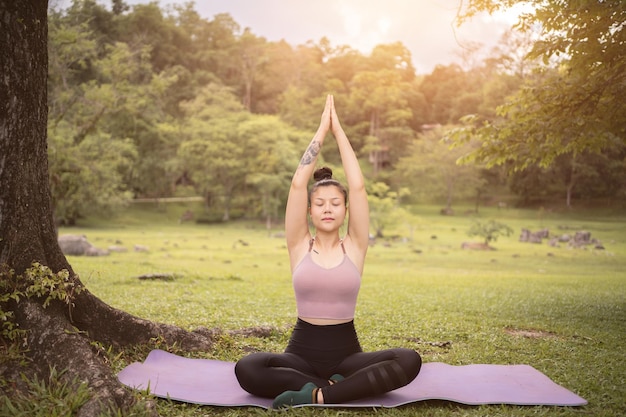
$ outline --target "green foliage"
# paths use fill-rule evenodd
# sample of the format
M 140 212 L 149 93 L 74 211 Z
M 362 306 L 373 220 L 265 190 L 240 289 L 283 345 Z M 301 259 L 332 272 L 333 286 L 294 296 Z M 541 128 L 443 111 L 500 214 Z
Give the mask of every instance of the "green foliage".
M 34 262 L 31 268 L 27 269 L 21 278 L 24 280 L 24 295 L 29 298 L 34 297 L 39 298 L 43 300 L 43 308 L 47 307 L 52 300 L 59 300 L 71 308 L 74 295 L 79 294 L 83 289 L 82 285 L 77 285 L 77 282 L 69 276 L 69 271 L 65 269 L 55 273 L 48 267 L 37 262 Z
M 377 182 L 368 186 L 368 200 L 370 212 L 370 223 L 374 230 L 375 237 L 383 237 L 385 229 L 393 225 L 408 221 L 412 216 L 404 209 L 400 205 L 400 199 L 407 196 L 411 193 L 407 188 L 403 188 L 398 191 L 392 191 L 388 185 L 382 182 Z
M 394 171 L 394 179 L 397 183 L 410 187 L 415 197 L 431 202 L 437 199 L 443 199 L 446 203 L 446 208 L 450 209 L 454 200 L 460 200 L 477 195 L 486 182 L 478 165 L 460 165 L 457 161 L 473 148 L 471 143 L 462 147 L 449 148 L 439 129 L 425 134 L 411 144 L 405 155 L 398 162 Z
M 245 141 L 246 158 L 255 168 L 245 175 L 245 183 L 253 186 L 256 191 L 256 195 L 261 196 L 260 214 L 265 217 L 268 223 L 273 219 L 281 218 L 283 207 L 291 181 L 291 173 L 296 169 L 296 165 L 300 156 L 300 149 L 295 149 L 294 143 L 303 143 L 308 136 L 294 130 L 274 116 L 259 116 L 251 118 L 238 127 L 238 136 Z M 256 217 L 260 213 L 253 213 Z
M 216 84 L 210 84 L 201 91 L 193 102 L 182 103 L 186 118 L 176 131 L 182 138 L 178 149 L 177 162 L 178 169 L 184 169 L 191 180 L 197 192 L 206 198 L 207 208 L 214 212 L 221 208 L 223 213 L 222 220 L 229 220 L 231 209 L 241 208 L 246 210 L 248 215 L 270 219 L 279 218 L 279 210 L 286 198 L 291 176 L 298 161 L 300 149 L 296 150 L 293 144 L 299 144 L 303 150 L 308 136 L 297 131 L 274 116 L 255 115 L 245 111 L 229 88 Z M 260 204 L 249 204 L 254 199 Z
M 465 120 L 469 123 L 464 135 L 457 132 L 456 140 L 461 141 L 469 137 L 479 137 L 483 145 L 474 151 L 473 159 L 490 165 L 507 164 L 512 169 L 523 169 L 535 163 L 543 167 L 551 165 L 559 155 L 571 155 L 575 157 L 586 152 L 598 153 L 618 143 L 624 144 L 624 128 L 626 121 L 626 107 L 623 98 L 626 94 L 626 75 L 623 49 L 626 38 L 626 4 L 620 0 L 590 2 L 553 0 L 545 1 L 527 1 L 535 10 L 522 16 L 518 29 L 529 32 L 540 28 L 539 36 L 528 56 L 531 60 L 540 59 L 544 65 L 537 67 L 534 75 L 525 79 L 520 90 L 498 109 L 498 118 L 486 121 L 479 118 Z M 491 0 L 474 0 L 469 2 L 465 15 L 469 16 L 482 10 L 491 11 L 516 5 L 518 1 L 495 2 Z
M 495 242 L 501 236 L 510 236 L 514 232 L 512 228 L 507 225 L 494 220 L 483 221 L 479 220 L 474 220 L 470 228 L 467 232 L 468 236 L 478 236 L 483 238 L 486 245 L 487 245 L 491 242 Z
M 180 189 L 194 190 L 206 200 L 206 211 L 229 219 L 233 210 L 251 217 L 278 217 L 284 192 L 279 190 L 299 157 L 283 162 L 276 159 L 301 154 L 317 125 L 326 92 L 334 93 L 343 125 L 367 175 L 396 189 L 408 186 L 415 198 L 457 199 L 495 191 L 483 181 L 480 166 L 502 165 L 512 170 L 558 163 L 559 154 L 576 161 L 585 177 L 572 188 L 568 180 L 551 184 L 561 196 L 571 189 L 576 198 L 600 188 L 611 198 L 624 196 L 623 186 L 605 186 L 606 170 L 595 175 L 581 165 L 587 154 L 602 152 L 613 174 L 619 171 L 624 143 L 624 60 L 622 55 L 624 6 L 616 0 L 595 3 L 587 8 L 579 1 L 529 1 L 535 7 L 484 61 L 438 66 L 429 74 L 417 75 L 408 49 L 399 42 L 375 46 L 368 56 L 346 45 L 334 46 L 326 39 L 295 46 L 258 37 L 249 27 L 244 29 L 226 13 L 203 19 L 191 3 L 162 7 L 155 3 L 128 6 L 117 0 L 110 9 L 93 1 L 75 1 L 66 10 L 49 10 L 49 163 L 55 214 L 61 223 L 73 224 L 88 212 L 112 213 L 134 197 L 169 197 L 182 194 Z M 423 141 L 418 136 L 436 125 L 454 125 L 462 119 L 465 125 L 448 135 L 462 150 L 433 147 L 427 153 L 459 178 L 451 181 L 422 164 L 414 144 Z M 492 11 L 517 5 L 517 1 L 474 0 L 463 4 L 460 19 L 483 10 Z M 337 166 L 340 160 L 331 140 L 324 150 L 324 160 Z M 451 167 L 456 159 L 473 164 L 471 168 Z M 268 121 L 261 116 L 279 116 L 284 124 Z M 257 150 L 265 140 L 272 155 Z M 618 184 L 620 175 L 609 175 L 610 181 Z M 536 38 L 529 32 L 539 27 L 542 31 Z M 275 141 L 267 129 L 276 128 Z M 257 141 L 251 127 L 260 129 Z
M 616 155 L 626 155 L 626 146 L 616 146 L 616 149 L 606 149 L 599 153 L 588 153 L 580 154 L 575 157 L 568 154 L 558 156 L 550 167 L 542 168 L 535 164 L 531 165 L 523 170 L 511 174 L 509 178 L 510 189 L 520 197 L 523 203 L 530 203 L 533 199 L 540 200 L 547 200 L 557 196 L 565 201 L 566 207 L 572 207 L 572 199 L 587 200 L 619 195 L 626 181 L 626 160 Z
M 52 300 L 57 300 L 67 305 L 71 315 L 72 303 L 75 295 L 82 291 L 83 287 L 77 284 L 69 275 L 68 270 L 62 270 L 55 274 L 49 267 L 36 262 L 20 276 L 16 276 L 14 270 L 9 270 L 0 274 L 0 320 L 2 324 L 1 335 L 3 340 L 16 341 L 25 332 L 18 328 L 13 321 L 14 317 L 13 311 L 4 309 L 11 303 L 19 303 L 21 299 L 34 297 L 40 299 L 44 308 L 48 306 Z
M 179 166 L 184 168 L 196 188 L 197 192 L 206 199 L 207 206 L 222 207 L 224 220 L 228 220 L 232 199 L 237 188 L 243 186 L 247 165 L 244 156 L 246 143 L 237 134 L 238 125 L 252 116 L 243 109 L 229 89 L 217 84 L 211 84 L 202 90 L 192 102 L 182 103 L 186 117 L 179 129 L 182 139 L 179 146 L 177 158 Z
M 363 121 L 369 121 L 367 131 L 359 133 L 367 135 L 366 139 L 372 146 L 365 150 L 369 151 L 369 155 L 374 157 L 373 164 L 373 173 L 375 177 L 379 174 L 385 164 L 393 164 L 403 152 L 414 133 L 409 127 L 414 115 L 408 106 L 408 101 L 415 92 L 410 82 L 402 78 L 407 78 L 406 73 L 398 68 L 377 68 L 367 71 L 360 71 L 353 77 L 346 114 L 348 120 L 357 118 Z M 396 61 L 403 62 L 407 59 L 408 50 L 402 49 L 398 51 L 388 50 L 382 53 L 382 47 L 376 50 L 389 59 L 388 64 Z M 359 146 L 355 146 L 357 151 L 361 150 Z M 378 55 L 373 53 L 372 60 Z
M 142 162 L 154 160 L 150 155 L 162 153 L 162 148 L 153 142 L 147 147 L 142 141 L 146 132 L 136 126 L 153 124 L 160 115 L 158 99 L 177 78 L 168 74 L 153 74 L 149 61 L 150 54 L 145 47 L 132 48 L 127 43 L 117 42 L 100 46 L 100 55 L 94 53 L 94 34 L 86 28 L 86 23 L 75 23 L 69 15 L 51 18 L 49 38 L 53 73 L 49 79 L 49 119 L 48 130 L 51 186 L 56 218 L 63 223 L 73 224 L 87 212 L 105 213 L 119 207 L 132 197 L 131 187 L 137 187 L 137 179 L 145 176 L 145 170 L 154 173 L 153 165 L 137 164 L 140 154 Z M 89 68 L 89 78 L 85 80 L 82 68 Z
M 437 66 L 431 74 L 426 75 L 420 89 L 429 104 L 428 110 L 429 114 L 428 119 L 430 123 L 449 124 L 458 122 L 459 117 L 469 113 L 474 113 L 470 110 L 459 111 L 451 103 L 466 89 L 462 87 L 468 83 L 468 76 L 459 65 L 454 64 L 447 66 Z
M 6 309 L 7 304 L 10 302 L 17 302 L 23 294 L 22 292 L 14 289 L 11 283 L 10 276 L 4 277 L 0 276 L 0 322 L 2 326 L 0 330 L 0 340 L 12 342 L 17 340 L 24 335 L 24 330 L 19 329 L 19 328 L 14 321 L 15 316 L 13 311 Z M 6 357 L 15 357 L 19 354 L 20 350 L 17 345 L 11 344 L 4 347 L 11 351 Z
M 50 182 L 56 221 L 65 224 L 73 224 L 88 213 L 108 214 L 127 203 L 131 196 L 124 178 L 133 168 L 133 163 L 137 157 L 136 148 L 130 140 L 115 139 L 104 133 L 88 136 L 78 144 L 74 143 L 65 123 L 61 123 L 55 130 L 49 132 L 49 160 L 51 176 Z
M 310 96 L 310 92 L 303 89 L 290 86 L 282 93 L 280 103 L 278 114 L 282 120 L 297 128 L 312 132 L 316 129 L 319 122 L 319 107 L 324 105 L 320 100 L 313 100 Z

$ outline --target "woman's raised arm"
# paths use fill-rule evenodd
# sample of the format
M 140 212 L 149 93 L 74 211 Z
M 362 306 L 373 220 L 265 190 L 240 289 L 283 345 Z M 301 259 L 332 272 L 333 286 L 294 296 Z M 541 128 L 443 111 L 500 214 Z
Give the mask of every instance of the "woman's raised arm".
M 322 114 L 319 127 L 312 139 L 303 155 L 297 168 L 292 178 L 286 209 L 285 220 L 285 227 L 286 239 L 288 248 L 292 262 L 292 266 L 297 255 L 292 252 L 300 246 L 306 245 L 310 238 L 310 234 L 307 220 L 308 208 L 308 193 L 307 188 L 309 180 L 314 172 L 317 159 L 326 135 L 330 129 L 331 121 L 330 117 L 331 113 L 331 105 L 332 97 L 329 95 L 326 100 L 325 108 Z
M 369 209 L 364 179 L 359 164 L 358 160 L 348 139 L 339 121 L 334 104 L 334 99 L 331 95 L 331 130 L 336 139 L 341 157 L 343 167 L 347 180 L 349 192 L 349 204 L 348 208 L 349 216 L 347 235 L 352 243 L 357 247 L 363 259 L 367 250 L 369 242 Z

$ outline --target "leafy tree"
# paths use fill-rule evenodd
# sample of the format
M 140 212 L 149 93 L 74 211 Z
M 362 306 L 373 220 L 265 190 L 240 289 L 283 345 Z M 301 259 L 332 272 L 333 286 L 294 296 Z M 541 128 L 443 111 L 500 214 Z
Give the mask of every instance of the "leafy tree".
M 410 90 L 410 84 L 401 78 L 401 73 L 393 69 L 382 69 L 377 71 L 362 71 L 355 75 L 352 84 L 348 114 L 353 114 L 347 118 L 348 122 L 354 121 L 356 114 L 362 120 L 368 120 L 368 130 L 366 134 L 370 139 L 368 149 L 373 166 L 373 173 L 375 177 L 383 168 L 390 165 L 402 151 L 413 136 L 410 126 L 412 113 L 408 106 L 408 98 L 406 92 Z
M 510 189 L 521 197 L 523 203 L 530 203 L 533 199 L 550 200 L 563 199 L 567 208 L 571 207 L 573 198 L 585 199 L 596 198 L 611 198 L 618 197 L 623 190 L 626 183 L 626 168 L 624 160 L 624 147 L 621 151 L 616 149 L 596 154 L 587 152 L 574 158 L 569 154 L 559 155 L 550 166 L 545 168 L 535 164 L 528 166 L 524 170 L 512 173 L 510 177 Z
M 410 215 L 402 208 L 399 205 L 401 198 L 410 194 L 409 189 L 403 188 L 398 191 L 392 191 L 388 185 L 383 182 L 376 182 L 368 186 L 368 201 L 370 209 L 370 225 L 374 228 L 376 237 L 384 237 L 384 230 L 390 226 L 398 223 L 402 220 L 407 219 Z
M 343 86 L 347 86 L 357 73 L 368 68 L 368 58 L 358 51 L 347 45 L 342 45 L 333 47 L 327 38 L 322 38 L 319 43 L 319 47 L 323 53 L 324 66 L 327 72 L 327 78 L 333 80 L 338 80 Z
M 163 97 L 169 86 L 176 80 L 175 76 L 154 74 L 149 61 L 150 55 L 145 48 L 133 50 L 126 44 L 118 42 L 104 46 L 100 54 L 94 53 L 94 35 L 83 22 L 75 23 L 71 15 L 52 14 L 49 33 L 50 45 L 49 109 L 50 169 L 54 207 L 59 221 L 71 225 L 88 211 L 94 213 L 107 212 L 131 198 L 133 193 L 165 195 L 170 189 L 163 165 L 163 151 L 169 145 L 157 146 L 160 142 L 155 121 L 162 117 Z M 87 65 L 95 79 L 82 81 L 83 70 Z
M 55 218 L 58 224 L 72 225 L 87 214 L 107 215 L 130 200 L 132 196 L 124 179 L 125 173 L 129 172 L 137 157 L 136 148 L 130 140 L 113 140 L 110 135 L 102 133 L 90 135 L 78 144 L 74 144 L 70 135 L 65 135 L 66 131 L 62 127 L 49 132 L 49 156 L 51 176 L 50 182 Z
M 166 73 L 171 77 L 175 77 L 175 82 L 168 88 L 163 106 L 165 112 L 175 118 L 182 118 L 182 113 L 178 103 L 193 99 L 199 89 L 210 82 L 216 82 L 218 78 L 213 60 L 216 54 L 214 39 L 216 35 L 214 22 L 203 19 L 193 7 L 193 2 L 171 6 L 176 13 L 171 13 L 168 17 L 177 28 L 178 35 L 175 39 L 175 46 L 178 50 L 179 58 L 172 64 L 163 69 L 162 73 Z M 226 50 L 227 41 L 219 45 Z M 224 35 L 229 34 L 232 38 L 232 33 L 224 31 Z
M 494 220 L 490 220 L 483 222 L 479 220 L 475 220 L 467 233 L 470 236 L 478 236 L 484 238 L 484 243 L 487 247 L 492 242 L 496 242 L 499 236 L 510 236 L 514 231 L 509 226 Z
M 296 55 L 292 47 L 286 41 L 282 40 L 279 42 L 267 43 L 264 47 L 264 54 L 263 65 L 260 65 L 254 80 L 255 84 L 254 93 L 254 112 L 261 114 L 279 114 L 281 95 L 294 84 L 296 71 Z
M 97 64 L 105 68 L 113 67 L 117 70 L 104 72 L 106 84 L 102 84 L 93 92 L 95 100 L 102 100 L 102 105 L 106 107 L 102 115 L 98 128 L 110 134 L 114 139 L 129 138 L 138 151 L 138 158 L 126 175 L 125 180 L 128 189 L 136 196 L 167 196 L 171 191 L 171 184 L 175 179 L 169 173 L 165 162 L 174 154 L 178 141 L 169 139 L 163 135 L 159 128 L 160 124 L 173 121 L 167 114 L 168 96 L 178 80 L 178 73 L 167 70 L 160 73 L 153 72 L 148 61 L 149 57 L 146 50 L 131 51 L 125 48 L 118 50 L 117 46 L 126 44 L 116 44 L 110 56 Z
M 277 100 L 277 112 L 283 120 L 302 130 L 315 131 L 319 119 L 320 97 L 324 97 L 329 90 L 337 93 L 345 91 L 331 87 L 327 84 L 326 67 L 324 63 L 326 51 L 325 47 L 308 42 L 307 44 L 297 46 L 290 55 L 289 62 L 284 65 L 281 72 L 270 73 L 266 71 L 264 75 L 265 79 L 269 77 L 278 77 L 287 81 Z M 271 63 L 268 68 L 272 69 Z M 321 107 L 323 108 L 323 101 Z
M 194 100 L 182 105 L 187 117 L 179 128 L 180 135 L 183 139 L 178 149 L 177 164 L 180 173 L 186 172 L 199 193 L 204 196 L 207 208 L 221 207 L 224 221 L 229 220 L 232 200 L 238 187 L 243 187 L 249 162 L 245 160 L 246 145 L 237 133 L 239 124 L 249 119 L 251 115 L 241 105 L 229 88 L 215 84 L 211 84 L 202 90 Z
M 66 224 L 72 224 L 87 212 L 106 213 L 130 198 L 126 185 L 126 179 L 131 169 L 131 164 L 137 156 L 133 144 L 125 138 L 119 139 L 99 130 L 98 126 L 102 117 L 113 105 L 104 103 L 111 94 L 111 89 L 104 89 L 92 83 L 88 85 L 80 84 L 76 77 L 87 64 L 96 69 L 99 65 L 112 65 L 108 58 L 99 59 L 92 50 L 95 45 L 90 32 L 83 23 L 71 24 L 71 20 L 54 15 L 49 30 L 49 60 L 52 74 L 49 78 L 49 157 L 53 205 L 57 221 Z
M 279 113 L 280 118 L 287 123 L 299 129 L 313 132 L 319 122 L 319 112 L 320 104 L 324 108 L 319 95 L 313 98 L 308 90 L 292 85 L 287 88 L 282 94 L 280 98 Z
M 174 47 L 178 49 L 179 58 L 172 64 L 167 67 L 181 66 L 194 73 L 199 72 L 206 68 L 210 65 L 210 57 L 216 46 L 211 42 L 213 36 L 211 22 L 202 18 L 194 8 L 194 4 L 190 2 L 181 4 L 173 4 L 167 17 L 167 22 L 161 22 L 167 25 L 173 25 L 176 29 L 176 36 L 172 39 Z
M 452 114 L 452 101 L 466 90 L 466 80 L 464 71 L 459 65 L 454 64 L 447 66 L 437 65 L 431 73 L 423 78 L 420 89 L 428 104 L 428 123 L 445 125 L 451 123 L 457 123 L 459 117 L 466 114 Z
M 422 79 L 416 78 L 413 82 L 409 84 L 407 91 L 408 95 L 407 99 L 408 105 L 412 112 L 412 117 L 409 123 L 411 129 L 416 132 L 420 132 L 423 130 L 423 126 L 432 123 L 428 116 L 429 112 L 429 104 L 424 94 L 421 89 Z
M 136 45 L 140 48 L 146 47 L 150 52 L 150 63 L 156 72 L 160 72 L 183 61 L 184 52 L 189 49 L 189 36 L 182 31 L 180 27 L 176 25 L 175 19 L 171 16 L 166 16 L 155 1 L 147 4 L 136 4 L 132 6 L 132 12 L 119 16 L 119 25 L 121 33 L 119 40 L 129 45 Z
M 59 12 L 51 11 L 48 26 L 48 61 L 49 65 L 48 88 L 49 124 L 53 127 L 73 112 L 74 105 L 79 101 L 84 92 L 80 87 L 85 72 L 97 57 L 99 47 L 95 35 L 86 22 L 75 22 L 71 15 L 65 16 Z
M 116 0 L 112 1 L 112 7 L 110 11 L 97 0 L 72 0 L 72 4 L 67 11 L 67 15 L 77 22 L 87 22 L 91 31 L 98 35 L 97 36 L 101 45 L 109 44 L 118 40 L 119 34 L 119 29 L 116 17 L 128 10 L 130 7 L 120 0 Z
M 419 198 L 442 199 L 446 201 L 445 212 L 451 212 L 454 199 L 460 199 L 474 196 L 479 192 L 485 181 L 482 176 L 480 167 L 472 165 L 463 165 L 456 163 L 464 154 L 472 149 L 468 146 L 461 148 L 451 148 L 443 138 L 441 130 L 435 130 L 422 135 L 410 145 L 405 156 L 399 159 L 394 171 L 394 177 L 400 183 L 408 187 L 411 191 L 411 195 Z
M 238 43 L 239 72 L 241 81 L 241 89 L 242 103 L 247 110 L 251 111 L 253 106 L 252 101 L 252 90 L 260 66 L 264 64 L 265 56 L 266 42 L 264 38 L 258 37 L 251 32 L 247 27 L 239 38 Z
M 245 145 L 245 158 L 247 169 L 245 180 L 246 184 L 253 186 L 255 191 L 248 197 L 249 207 L 256 207 L 265 219 L 269 230 L 273 220 L 278 218 L 286 201 L 292 174 L 296 167 L 301 151 L 305 145 L 296 150 L 294 144 L 303 143 L 303 138 L 310 139 L 308 134 L 298 133 L 274 116 L 265 116 L 255 115 L 239 125 L 237 131 L 239 138 Z
M 532 37 L 534 33 L 510 30 L 503 34 L 498 43 L 491 52 L 491 56 L 487 58 L 486 65 L 495 67 L 502 73 L 513 76 L 519 80 L 523 79 L 532 75 L 533 69 L 537 67 L 538 60 L 531 60 L 528 55 L 532 49 L 534 44 Z
M 516 93 L 522 80 L 519 76 L 510 74 L 506 72 L 499 72 L 495 69 L 490 72 L 490 76 L 483 83 L 481 89 L 481 97 L 480 101 L 475 108 L 471 109 L 468 113 L 462 114 L 458 114 L 459 117 L 455 123 L 456 125 L 467 115 L 473 114 L 482 119 L 496 119 L 498 106 L 504 104 L 509 96 Z
M 205 67 L 209 72 L 215 74 L 225 85 L 232 86 L 236 86 L 240 80 L 238 71 L 237 38 L 241 30 L 239 24 L 228 14 L 216 14 L 211 22 L 210 20 L 208 27 L 201 33 L 200 38 L 207 39 L 209 44 L 205 51 L 208 55 L 209 65 Z
M 385 69 L 391 70 L 396 72 L 400 75 L 400 79 L 405 82 L 412 82 L 415 78 L 415 69 L 412 63 L 412 59 L 410 51 L 400 42 L 388 44 L 383 44 L 375 46 L 366 62 L 367 68 L 371 71 L 379 71 Z
M 626 62 L 623 51 L 626 40 L 626 3 L 620 0 L 584 2 L 573 0 L 535 0 L 526 2 L 535 8 L 522 16 L 517 29 L 527 32 L 539 29 L 535 43 L 528 57 L 532 60 L 539 58 L 544 64 L 498 112 L 499 119 L 484 121 L 475 118 L 467 120 L 472 126 L 455 133 L 456 140 L 465 140 L 469 137 L 479 138 L 483 144 L 473 153 L 473 159 L 485 162 L 490 165 L 507 163 L 513 169 L 522 169 L 534 163 L 544 166 L 551 165 L 558 155 L 570 154 L 575 158 L 583 152 L 598 152 L 618 142 L 624 143 L 626 132 L 626 102 L 622 99 L 626 94 Z M 461 20 L 481 11 L 491 12 L 516 5 L 518 1 L 471 0 L 460 16 Z

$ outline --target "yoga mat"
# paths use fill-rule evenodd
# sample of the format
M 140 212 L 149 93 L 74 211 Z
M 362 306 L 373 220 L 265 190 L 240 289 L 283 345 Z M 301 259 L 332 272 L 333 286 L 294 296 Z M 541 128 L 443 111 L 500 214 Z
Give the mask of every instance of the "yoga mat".
M 494 404 L 568 406 L 581 406 L 587 404 L 586 400 L 557 384 L 542 373 L 528 365 L 500 365 L 480 364 L 457 366 L 436 362 L 424 363 L 418 377 L 408 385 L 383 395 L 336 405 L 321 405 L 327 407 L 394 407 L 424 400 L 444 400 L 469 405 Z M 140 390 L 148 390 L 152 395 L 173 400 L 204 405 L 221 406 L 254 406 L 270 408 L 272 400 L 251 395 L 241 389 L 234 374 L 234 363 L 216 360 L 184 358 L 161 350 L 153 350 L 143 363 L 136 362 L 129 365 L 119 373 L 118 378 L 126 386 Z

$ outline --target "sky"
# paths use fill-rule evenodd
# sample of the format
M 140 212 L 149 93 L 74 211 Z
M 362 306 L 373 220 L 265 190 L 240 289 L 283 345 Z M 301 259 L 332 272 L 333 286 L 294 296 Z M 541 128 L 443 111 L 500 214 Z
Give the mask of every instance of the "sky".
M 460 3 L 467 0 L 195 0 L 195 10 L 204 18 L 211 20 L 218 13 L 229 13 L 242 28 L 248 27 L 256 35 L 271 41 L 284 40 L 294 46 L 310 41 L 317 42 L 323 37 L 329 38 L 332 46 L 348 45 L 366 55 L 370 54 L 374 46 L 399 41 L 410 50 L 417 73 L 429 74 L 437 64 L 448 65 L 454 62 L 462 63 L 462 52 L 475 43 L 483 44 L 486 51 L 499 42 L 500 36 L 514 23 L 514 15 L 482 16 L 476 17 L 459 27 L 455 26 L 454 19 Z M 161 9 L 172 4 L 189 2 L 187 0 L 158 0 Z M 155 0 L 126 0 L 127 4 L 147 3 Z M 107 0 L 98 0 L 100 4 L 111 5 Z M 71 0 L 59 0 L 66 4 Z

